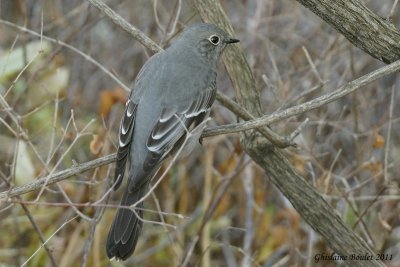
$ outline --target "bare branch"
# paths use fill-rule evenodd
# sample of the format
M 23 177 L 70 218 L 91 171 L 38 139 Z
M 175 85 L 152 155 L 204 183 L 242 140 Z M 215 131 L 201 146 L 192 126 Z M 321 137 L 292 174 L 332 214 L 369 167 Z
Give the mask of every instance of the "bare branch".
M 250 114 L 247 110 L 243 108 L 224 94 L 217 91 L 216 99 L 227 108 L 241 118 L 245 120 L 253 120 L 256 118 Z M 271 130 L 267 127 L 259 128 L 257 130 L 272 143 L 280 148 L 284 148 L 290 146 L 295 146 L 291 139 L 287 137 L 282 137 L 278 135 Z M 224 126 L 220 126 L 219 128 L 222 130 Z M 203 137 L 207 137 L 204 132 Z M 269 124 L 265 124 L 265 127 Z
M 397 5 L 398 4 L 398 0 L 395 0 L 389 14 L 389 19 L 392 19 Z
M 37 190 L 41 189 L 44 184 L 50 185 L 66 179 L 77 174 L 114 162 L 116 157 L 115 153 L 81 164 L 75 165 L 71 168 L 47 176 L 39 179 L 31 183 L 25 184 L 21 186 L 15 187 L 8 191 L 0 193 L 0 201 L 3 201 L 10 197 L 16 196 Z
M 391 140 L 391 136 L 393 117 L 393 113 L 395 89 L 392 85 L 391 96 L 389 111 L 389 119 L 388 117 L 389 122 L 387 132 L 385 149 L 384 162 L 384 180 L 386 185 L 388 185 L 390 184 L 390 180 L 388 176 L 388 169 L 389 153 Z
M 346 37 L 353 45 L 360 48 L 367 53 L 376 58 L 386 63 L 390 63 L 400 59 L 400 32 L 390 21 L 378 16 L 366 7 L 363 1 L 355 0 L 296 0 L 309 9 Z M 395 7 L 396 3 L 393 6 Z
M 43 246 L 47 244 L 50 239 L 55 235 L 66 225 L 77 218 L 79 216 L 76 216 L 72 218 L 65 222 L 57 229 L 56 230 L 40 247 L 20 266 L 26 266 L 26 265 L 40 250 Z
M 116 13 L 103 2 L 98 0 L 87 0 L 102 12 L 109 18 L 117 25 L 133 36 L 133 37 L 143 45 L 148 48 L 155 53 L 160 52 L 161 48 L 142 32 L 134 27 L 118 14 Z
M 58 266 L 54 257 L 48 245 L 47 246 L 47 242 L 44 237 L 42 232 L 36 222 L 34 218 L 31 214 L 29 210 L 26 206 L 27 205 L 20 203 L 22 204 L 20 204 L 28 218 L 32 225 L 32 226 L 39 237 L 39 238 L 42 243 L 42 248 L 43 246 L 45 250 L 50 259 L 52 265 L 54 266 Z M 20 199 L 19 196 L 18 199 Z
M 350 82 L 330 93 L 319 97 L 302 104 L 292 107 L 270 115 L 265 115 L 255 120 L 232 124 L 219 127 L 210 128 L 202 135 L 205 137 L 243 131 L 265 126 L 284 119 L 315 109 L 341 98 L 375 81 L 400 70 L 400 60 L 378 69 Z

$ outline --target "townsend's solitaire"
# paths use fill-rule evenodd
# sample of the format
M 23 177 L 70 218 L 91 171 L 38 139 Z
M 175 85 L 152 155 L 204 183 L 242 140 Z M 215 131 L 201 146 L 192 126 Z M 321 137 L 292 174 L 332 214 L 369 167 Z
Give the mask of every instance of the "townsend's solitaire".
M 129 206 L 134 204 L 147 193 L 150 180 L 166 157 L 177 151 L 183 143 L 187 134 L 187 129 L 192 129 L 207 118 L 216 93 L 216 74 L 218 60 L 227 44 L 235 43 L 240 41 L 231 37 L 225 32 L 213 24 L 196 24 L 186 29 L 181 35 L 169 48 L 152 56 L 144 65 L 137 76 L 134 85 L 134 90 L 131 91 L 119 129 L 119 144 L 117 156 L 115 175 L 115 190 L 119 187 L 124 175 L 126 162 L 129 156 L 130 163 L 126 188 L 121 202 L 121 206 Z M 142 222 L 137 216 L 142 217 L 143 201 L 137 205 L 136 213 L 126 208 L 119 208 L 109 232 L 106 248 L 107 254 L 110 259 L 125 260 L 133 253 L 142 227 Z

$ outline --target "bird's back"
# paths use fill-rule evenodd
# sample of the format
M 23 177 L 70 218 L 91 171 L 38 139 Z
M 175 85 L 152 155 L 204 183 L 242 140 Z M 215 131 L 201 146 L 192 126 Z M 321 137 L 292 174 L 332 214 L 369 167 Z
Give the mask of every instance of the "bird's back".
M 177 55 L 169 50 L 153 55 L 146 64 L 135 82 L 134 89 L 137 93 L 133 92 L 134 101 L 138 103 L 137 115 L 134 124 L 139 125 L 140 129 L 135 128 L 133 135 L 133 142 L 131 152 L 131 157 L 132 171 L 136 172 L 140 170 L 146 156 L 146 143 L 164 108 L 181 110 L 188 106 L 193 99 L 196 99 L 201 92 L 209 88 L 215 88 L 216 72 L 212 69 L 200 64 L 194 63 L 181 55 Z M 152 103 L 159 103 L 153 105 Z

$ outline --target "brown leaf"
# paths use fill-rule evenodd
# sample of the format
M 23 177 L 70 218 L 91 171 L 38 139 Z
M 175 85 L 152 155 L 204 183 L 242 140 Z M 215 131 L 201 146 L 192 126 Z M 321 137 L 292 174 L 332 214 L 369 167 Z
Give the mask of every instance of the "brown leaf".
M 294 155 L 291 160 L 292 160 L 292 163 L 298 173 L 302 175 L 306 175 L 307 173 L 305 168 L 306 162 L 303 157 L 302 157 L 298 155 Z
M 375 132 L 373 139 L 373 145 L 372 143 L 373 148 L 377 148 L 376 149 L 384 147 L 385 143 L 385 140 L 383 136 L 377 132 Z
M 65 140 L 71 141 L 75 138 L 75 134 L 71 131 L 67 131 L 66 133 L 65 131 Z
M 94 134 L 91 142 L 90 143 L 90 150 L 92 154 L 97 155 L 99 154 L 104 144 L 104 143 L 99 137 L 99 135 Z
M 373 175 L 377 175 L 377 174 L 381 173 L 381 172 L 383 168 L 383 163 L 379 161 L 370 161 L 372 162 L 368 162 L 365 166 L 366 169 L 370 171 Z
M 103 90 L 100 94 L 100 99 L 99 114 L 104 116 L 105 118 L 109 114 L 113 105 L 119 102 L 120 103 L 125 104 L 127 97 L 127 93 L 123 88 L 119 87 L 115 87 L 115 88 L 107 90 Z

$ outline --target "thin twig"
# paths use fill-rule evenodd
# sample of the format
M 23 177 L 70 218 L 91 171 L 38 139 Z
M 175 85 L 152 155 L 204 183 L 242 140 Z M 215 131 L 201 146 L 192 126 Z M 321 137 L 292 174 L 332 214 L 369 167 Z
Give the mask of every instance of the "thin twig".
M 162 27 L 160 22 L 159 19 L 157 9 L 157 5 L 158 1 L 157 0 L 153 0 L 153 10 L 155 21 L 156 24 L 163 34 L 167 33 L 166 32 L 166 30 Z
M 189 245 L 187 251 L 188 252 L 184 254 L 185 256 L 184 260 L 183 258 L 183 262 L 180 266 L 180 267 L 184 267 L 188 266 L 189 262 L 190 259 L 196 244 L 199 239 L 199 237 L 197 234 L 193 239 L 191 243 Z
M 12 204 L 15 203 L 21 203 L 27 205 L 41 206 L 58 207 L 68 207 L 72 206 L 81 208 L 88 207 L 113 208 L 111 209 L 131 209 L 131 207 L 129 206 L 125 206 L 118 204 L 97 204 L 89 202 L 83 203 L 71 203 L 73 204 L 62 202 L 64 203 L 48 202 L 43 202 L 31 201 L 19 200 L 16 198 L 12 198 L 14 199 L 8 199 L 3 202 Z M 165 216 L 170 216 L 175 217 L 179 219 L 188 219 L 189 217 L 181 214 L 175 213 L 171 213 L 160 211 L 156 211 L 149 209 L 136 207 L 135 210 L 139 210 L 144 211 L 149 213 L 160 214 L 160 213 Z
M 394 15 L 395 10 L 398 3 L 398 0 L 395 0 L 391 9 L 389 13 L 389 19 L 392 19 Z
M 26 265 L 40 250 L 45 244 L 47 244 L 50 239 L 61 230 L 64 226 L 72 221 L 78 217 L 79 216 L 74 216 L 74 217 L 67 221 L 62 224 L 47 240 L 31 255 L 21 266 L 21 267 L 26 266 Z
M 42 243 L 42 247 L 43 246 L 47 254 L 48 255 L 53 266 L 58 266 L 58 265 L 50 249 L 47 244 L 42 232 L 36 223 L 35 219 L 33 217 L 28 209 L 25 204 L 21 203 L 20 204 L 32 225 L 39 238 Z M 18 195 L 18 199 L 22 199 L 19 197 Z
M 305 55 L 307 60 L 309 63 L 311 67 L 311 69 L 314 74 L 318 80 L 320 84 L 324 84 L 324 83 L 319 73 L 318 72 L 316 67 L 310 56 L 308 51 L 305 46 L 302 46 L 302 49 Z
M 38 226 L 35 220 L 31 214 L 31 213 L 24 203 L 19 203 L 29 220 L 33 228 L 37 234 L 47 254 L 48 255 L 53 266 L 58 266 L 58 265 L 50 249 L 46 243 L 45 239 L 41 230 Z M 4 181 L 9 187 L 10 185 L 10 183 L 5 178 Z M 20 196 L 16 196 L 16 198 L 18 201 L 22 201 L 22 199 Z
M 306 118 L 290 135 L 289 137 L 289 141 L 292 143 L 294 143 L 294 139 L 301 133 L 307 124 L 309 120 L 309 118 Z
M 221 181 L 221 182 L 216 188 L 213 194 L 212 200 L 205 213 L 204 213 L 202 221 L 196 235 L 193 237 L 188 250 L 186 250 L 185 255 L 182 260 L 184 263 L 189 260 L 192 250 L 198 241 L 206 223 L 209 221 L 216 209 L 222 198 L 226 194 L 227 190 L 232 184 L 232 180 L 237 177 L 250 162 L 251 161 L 247 161 L 242 164 L 238 164 L 235 171 L 228 177 Z M 181 265 L 185 266 L 184 264 Z
M 241 267 L 250 267 L 252 263 L 251 262 L 252 255 L 251 250 L 251 246 L 254 236 L 253 210 L 254 201 L 253 198 L 254 191 L 253 176 L 254 176 L 253 171 L 253 167 L 252 169 L 250 164 L 244 170 L 245 174 L 242 178 L 243 187 L 245 192 L 245 234 L 243 242 L 243 250 L 244 258 L 243 256 Z
M 204 154 L 205 160 L 205 172 L 204 176 L 203 197 L 203 212 L 206 213 L 207 209 L 211 202 L 212 189 L 213 167 L 215 148 L 215 146 L 211 145 L 207 147 L 205 155 Z M 210 235 L 211 235 L 210 223 L 206 223 L 203 230 L 201 234 L 201 248 L 203 256 L 201 262 L 201 267 L 211 267 L 211 252 L 210 254 L 211 239 Z
M 385 185 L 388 185 L 390 181 L 388 175 L 388 165 L 389 157 L 390 143 L 391 135 L 392 123 L 393 115 L 394 99 L 395 89 L 392 85 L 391 96 L 389 111 L 388 126 L 387 133 L 385 149 L 384 162 L 384 179 Z
M 57 123 L 58 114 L 59 106 L 59 91 L 57 90 L 56 94 L 56 98 L 54 101 L 54 108 L 53 123 L 51 133 L 50 142 L 48 152 L 47 159 L 46 163 L 49 164 L 51 160 L 52 157 L 51 157 L 54 147 L 56 135 Z
M 104 209 L 104 207 L 96 207 L 96 209 L 95 214 L 91 223 L 89 234 L 89 235 L 85 243 L 83 250 L 83 254 L 82 258 L 81 267 L 83 267 L 87 266 L 87 261 L 90 249 L 92 245 L 94 238 L 96 228 L 97 224 L 103 213 Z M 107 192 L 110 188 L 106 182 L 103 189 L 103 193 L 100 195 L 106 195 Z M 99 202 L 98 200 L 98 203 L 102 203 L 102 201 L 107 201 L 108 199 L 104 200 L 103 196 Z M 110 174 L 111 168 L 109 168 L 107 173 L 107 177 Z

